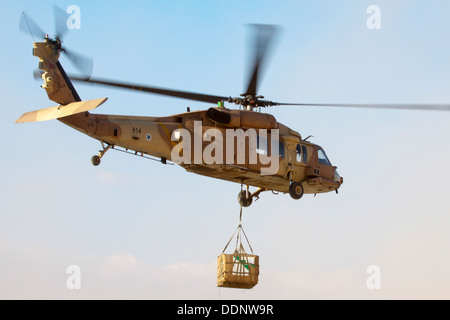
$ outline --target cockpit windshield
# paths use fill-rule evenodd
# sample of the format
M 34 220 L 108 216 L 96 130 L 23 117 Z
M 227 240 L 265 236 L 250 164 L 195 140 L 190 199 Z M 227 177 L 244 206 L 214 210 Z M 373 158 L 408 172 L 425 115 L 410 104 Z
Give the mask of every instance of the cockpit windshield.
M 319 148 L 318 151 L 318 162 L 321 164 L 327 165 L 331 166 L 331 164 L 326 154 L 323 149 Z

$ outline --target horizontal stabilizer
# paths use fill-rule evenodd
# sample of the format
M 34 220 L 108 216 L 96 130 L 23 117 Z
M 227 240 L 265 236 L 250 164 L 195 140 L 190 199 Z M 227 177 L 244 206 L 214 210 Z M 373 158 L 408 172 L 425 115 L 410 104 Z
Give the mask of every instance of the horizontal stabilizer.
M 85 112 L 96 108 L 105 102 L 108 98 L 103 98 L 99 99 L 89 100 L 70 103 L 66 105 L 61 105 L 52 107 L 29 112 L 22 115 L 15 123 L 19 123 L 39 121 L 43 121 L 65 117 L 79 113 Z

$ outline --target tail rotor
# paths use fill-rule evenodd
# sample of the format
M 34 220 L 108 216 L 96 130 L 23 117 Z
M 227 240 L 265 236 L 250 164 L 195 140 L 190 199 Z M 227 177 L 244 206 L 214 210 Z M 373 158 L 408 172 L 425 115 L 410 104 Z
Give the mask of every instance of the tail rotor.
M 22 13 L 19 24 L 20 31 L 28 33 L 32 36 L 34 42 L 42 40 L 46 40 L 51 47 L 52 45 L 54 52 L 64 53 L 66 57 L 82 74 L 83 78 L 88 78 L 91 76 L 93 69 L 93 60 L 90 58 L 68 49 L 62 45 L 63 39 L 67 33 L 68 29 L 66 23 L 69 16 L 64 10 L 54 5 L 55 34 L 54 39 L 50 38 L 36 22 L 25 12 Z M 38 73 L 34 72 L 35 79 Z

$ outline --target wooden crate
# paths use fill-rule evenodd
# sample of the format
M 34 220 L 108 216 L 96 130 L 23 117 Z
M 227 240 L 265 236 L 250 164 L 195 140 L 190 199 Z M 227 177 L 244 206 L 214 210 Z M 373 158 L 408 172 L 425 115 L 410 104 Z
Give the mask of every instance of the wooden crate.
M 232 254 L 221 254 L 217 260 L 217 287 L 223 287 L 249 289 L 254 287 L 258 283 L 259 269 L 259 256 L 247 254 L 244 252 L 239 253 L 236 251 Z

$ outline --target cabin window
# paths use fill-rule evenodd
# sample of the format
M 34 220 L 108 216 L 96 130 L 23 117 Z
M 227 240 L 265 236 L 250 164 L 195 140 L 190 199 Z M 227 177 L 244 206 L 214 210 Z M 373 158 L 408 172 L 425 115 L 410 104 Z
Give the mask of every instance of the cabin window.
M 297 162 L 300 162 L 298 163 L 302 162 L 302 156 L 300 144 L 297 144 L 296 149 L 296 156 L 297 156 L 296 158 Z
M 300 163 L 302 162 L 306 164 L 307 162 L 307 149 L 305 145 L 303 145 L 297 144 L 296 149 L 296 155 L 297 155 L 296 159 L 298 163 Z
M 264 136 L 257 135 L 257 142 L 256 153 L 262 155 L 266 155 L 266 157 L 269 153 L 269 147 L 268 142 L 266 137 Z M 285 155 L 285 148 L 284 144 L 280 139 L 279 141 L 279 157 L 284 159 Z
M 280 158 L 284 158 L 285 156 L 285 149 L 284 144 L 280 139 L 279 141 L 279 156 Z
M 257 144 L 256 153 L 262 155 L 267 155 L 268 153 L 268 147 L 267 138 L 259 135 L 257 135 Z

